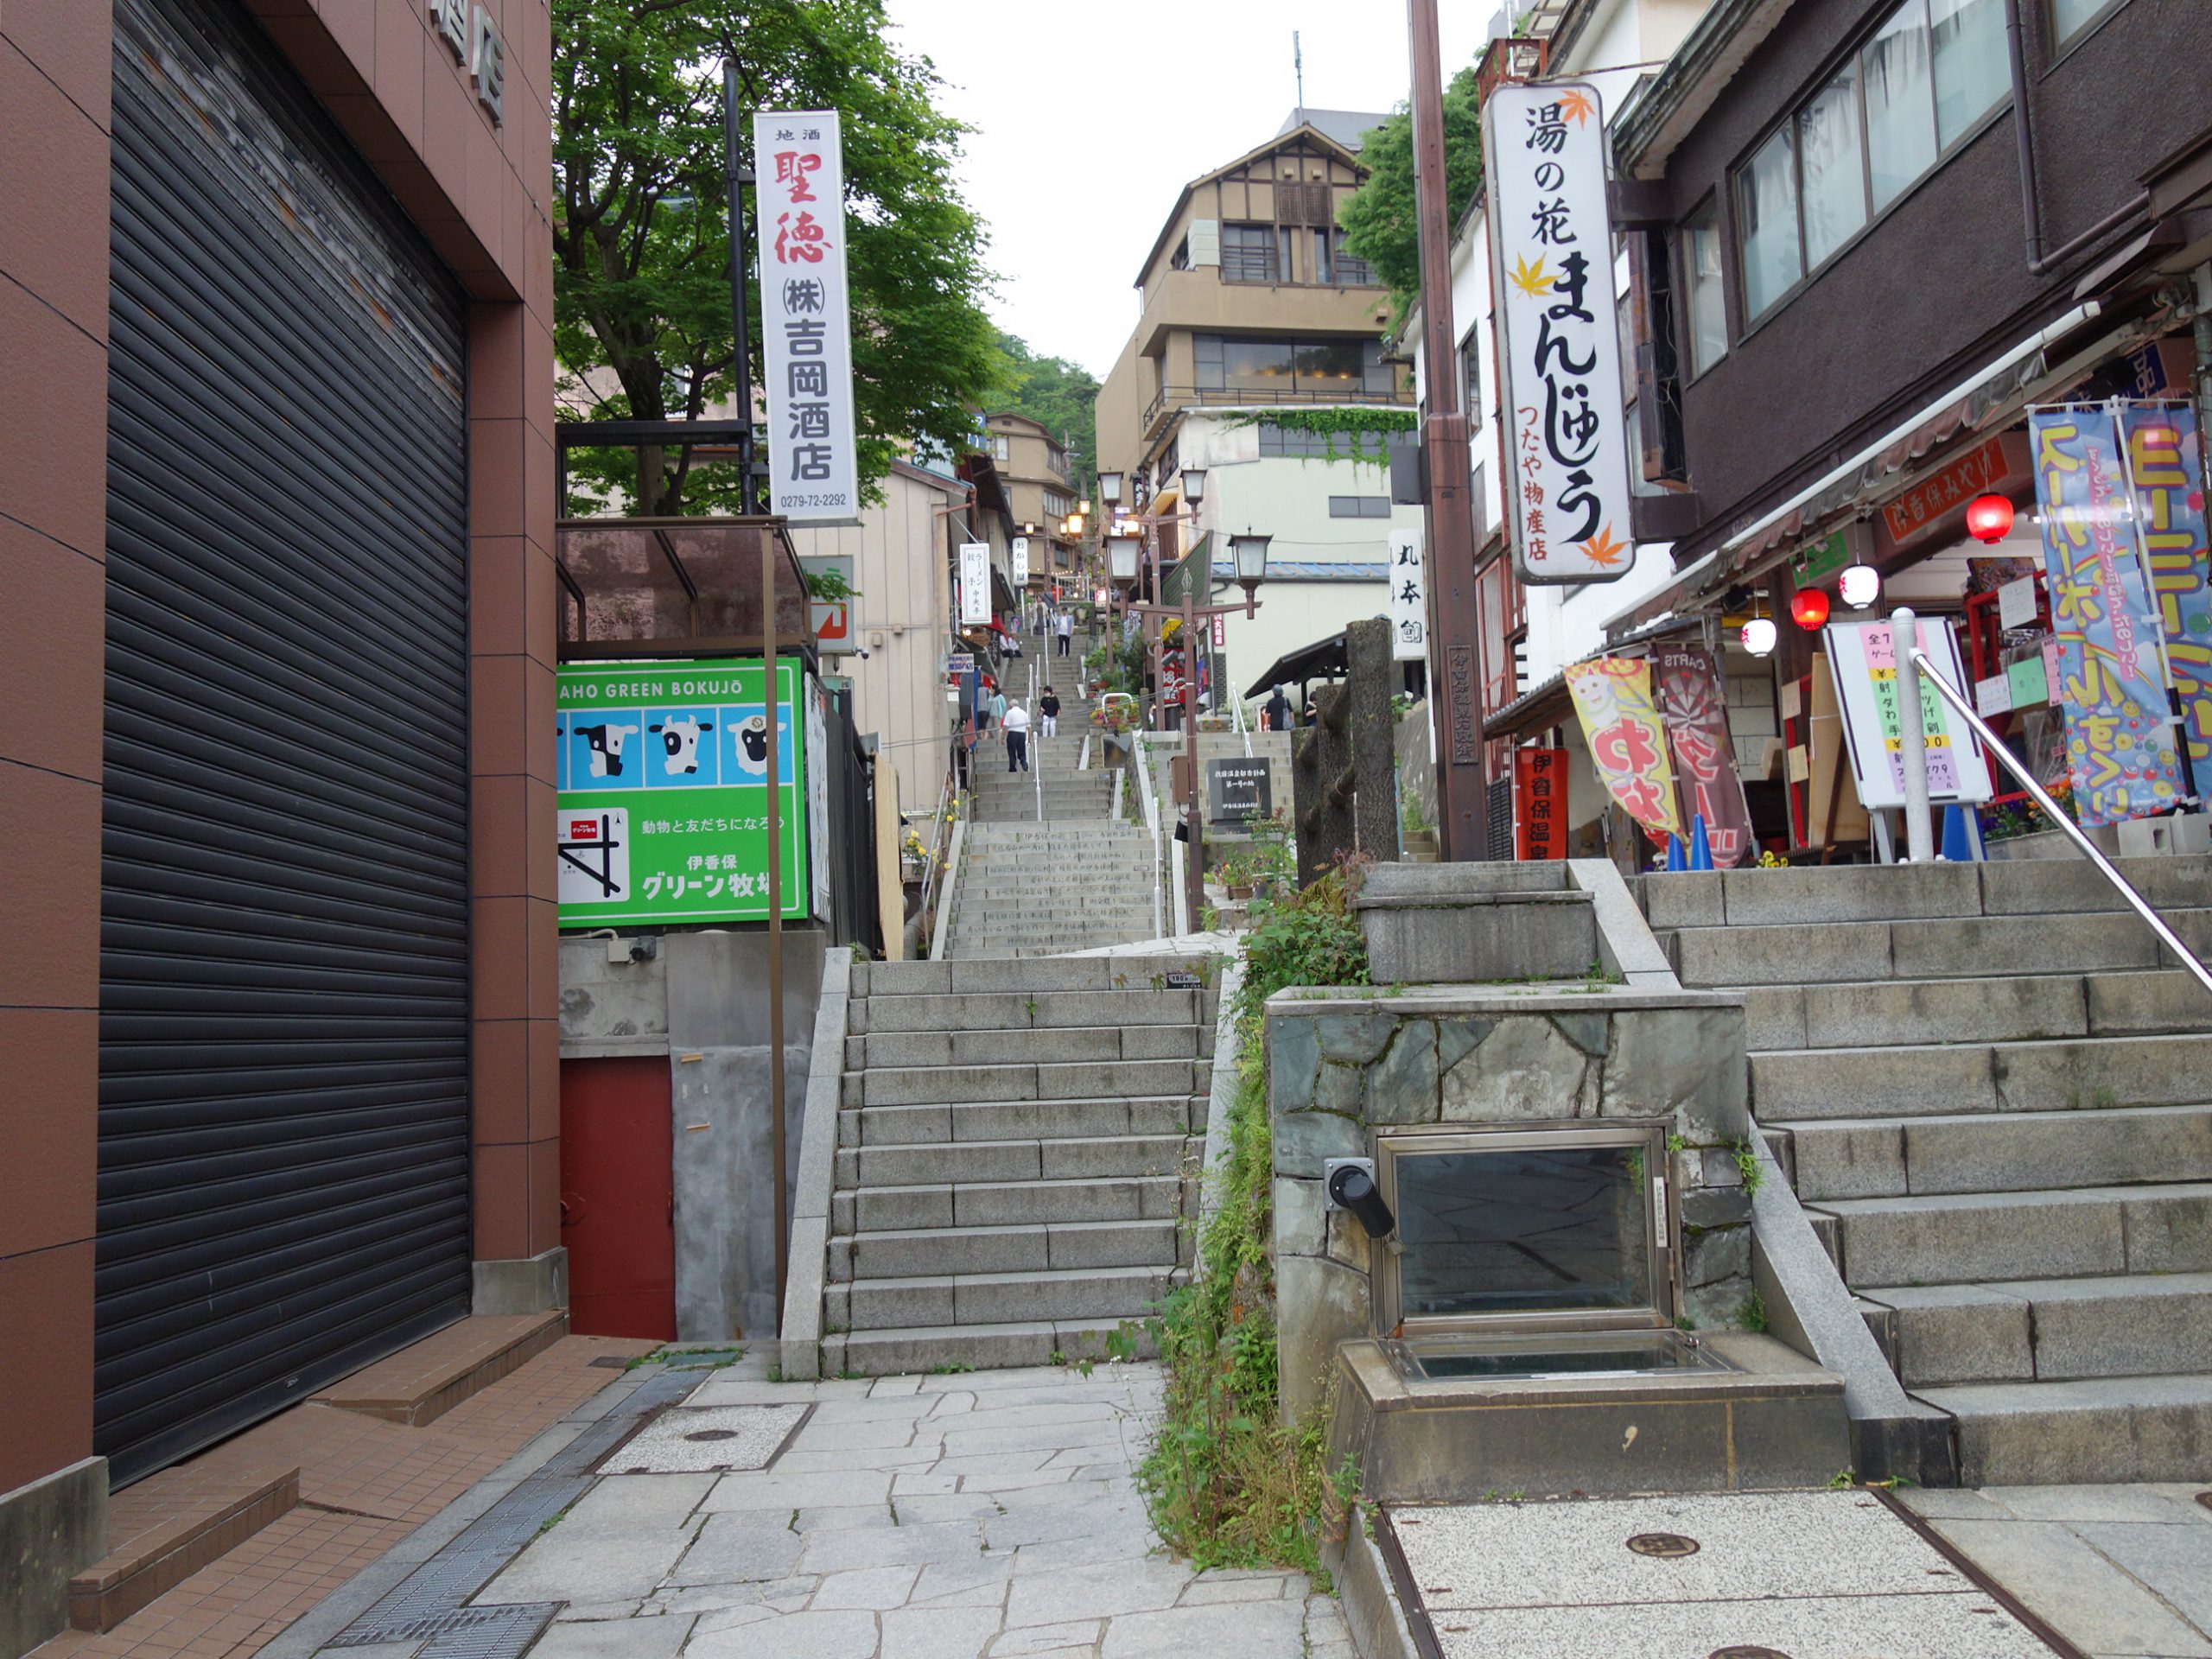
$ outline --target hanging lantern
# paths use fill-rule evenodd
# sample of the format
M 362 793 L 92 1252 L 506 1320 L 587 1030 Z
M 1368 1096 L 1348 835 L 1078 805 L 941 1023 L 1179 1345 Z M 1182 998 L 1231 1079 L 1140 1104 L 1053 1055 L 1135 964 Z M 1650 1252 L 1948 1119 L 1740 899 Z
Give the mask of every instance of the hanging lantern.
M 1830 603 L 1824 591 L 1814 588 L 1798 591 L 1791 599 L 1790 610 L 1793 619 L 1801 628 L 1808 632 L 1817 630 L 1827 622 L 1830 611 Z
M 1763 617 L 1756 617 L 1744 624 L 1740 632 L 1740 640 L 1745 650 L 1754 658 L 1765 658 L 1772 652 L 1777 644 L 1777 632 L 1774 620 Z
M 1863 610 L 1872 606 L 1878 597 L 1880 586 L 1879 575 L 1872 566 L 1854 563 L 1841 572 L 1839 580 L 1839 591 L 1845 602 L 1854 609 Z
M 1993 544 L 2004 539 L 2012 529 L 2015 515 L 2013 505 L 2005 496 L 1992 493 L 1977 497 L 1967 507 L 1966 520 L 1968 533 L 1985 544 Z

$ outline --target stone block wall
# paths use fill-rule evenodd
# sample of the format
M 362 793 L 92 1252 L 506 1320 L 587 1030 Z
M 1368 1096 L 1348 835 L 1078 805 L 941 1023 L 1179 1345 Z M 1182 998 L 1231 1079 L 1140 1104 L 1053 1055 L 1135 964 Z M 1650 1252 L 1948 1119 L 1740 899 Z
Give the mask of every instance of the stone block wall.
M 1593 982 L 1584 984 L 1436 986 L 1283 990 L 1268 1004 L 1267 1039 L 1282 1411 L 1294 1418 L 1320 1402 L 1337 1342 L 1375 1332 L 1370 1274 L 1389 1261 L 1346 1215 L 1325 1211 L 1321 1178 L 1328 1158 L 1373 1156 L 1376 1133 L 1623 1120 L 1662 1121 L 1668 1128 L 1679 1218 L 1678 1306 L 1696 1325 L 1732 1325 L 1751 1294 L 1750 1205 L 1736 1157 L 1750 1135 L 1742 1001 L 1725 993 L 1649 990 Z

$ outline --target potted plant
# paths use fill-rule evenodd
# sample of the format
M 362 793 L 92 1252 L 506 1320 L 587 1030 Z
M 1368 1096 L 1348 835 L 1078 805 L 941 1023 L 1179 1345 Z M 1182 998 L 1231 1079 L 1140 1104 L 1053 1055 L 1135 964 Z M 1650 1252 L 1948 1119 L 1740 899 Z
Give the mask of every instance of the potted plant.
M 1223 859 L 1217 867 L 1217 875 L 1226 887 L 1228 897 L 1233 900 L 1245 900 L 1252 897 L 1255 870 L 1251 860 L 1243 855 L 1233 855 Z

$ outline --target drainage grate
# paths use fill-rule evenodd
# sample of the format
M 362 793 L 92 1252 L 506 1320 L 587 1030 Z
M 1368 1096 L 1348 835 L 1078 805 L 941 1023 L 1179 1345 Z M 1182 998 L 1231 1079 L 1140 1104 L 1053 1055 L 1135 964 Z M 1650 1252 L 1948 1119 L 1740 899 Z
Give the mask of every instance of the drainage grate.
M 582 1497 L 593 1486 L 591 1477 L 582 1476 L 549 1479 L 531 1476 L 458 1535 L 450 1547 L 459 1552 L 516 1554 L 537 1535 L 546 1522 Z
M 416 1659 L 519 1659 L 553 1619 L 559 1604 L 516 1604 L 487 1610 L 498 1617 L 438 1632 L 418 1656 Z
M 617 1355 L 605 1355 L 594 1358 L 588 1363 L 590 1367 L 623 1370 L 627 1369 L 632 1363 L 629 1358 Z
M 1697 1541 L 1686 1535 L 1669 1533 L 1650 1533 L 1633 1535 L 1626 1541 L 1628 1549 L 1645 1556 L 1663 1559 L 1679 1559 L 1699 1553 L 1700 1547 Z

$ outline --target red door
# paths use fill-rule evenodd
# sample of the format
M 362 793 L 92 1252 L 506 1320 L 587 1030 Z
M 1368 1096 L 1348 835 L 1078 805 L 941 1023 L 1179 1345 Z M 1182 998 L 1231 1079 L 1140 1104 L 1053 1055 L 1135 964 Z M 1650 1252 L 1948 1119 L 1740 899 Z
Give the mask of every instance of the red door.
M 666 1058 L 620 1058 L 563 1060 L 561 1069 L 561 1150 L 563 1240 L 569 1251 L 571 1329 L 575 1333 L 672 1340 L 675 1337 L 672 1145 L 671 1073 Z

